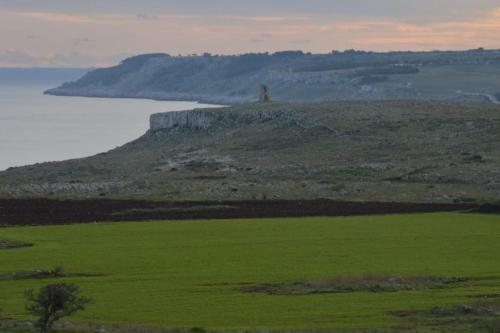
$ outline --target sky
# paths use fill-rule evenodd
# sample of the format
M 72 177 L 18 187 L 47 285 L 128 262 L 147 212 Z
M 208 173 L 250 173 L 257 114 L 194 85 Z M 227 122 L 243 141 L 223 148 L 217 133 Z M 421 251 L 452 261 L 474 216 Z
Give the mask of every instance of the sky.
M 461 50 L 481 47 L 500 49 L 500 0 L 263 0 L 244 1 L 236 0 L 0 0 L 0 67 L 96 67 L 112 65 L 129 56 L 143 53 L 162 52 L 173 55 L 200 54 L 206 52 L 214 54 L 233 54 L 287 50 L 302 50 L 315 53 L 326 53 L 335 50 L 354 49 L 376 51 L 405 50 Z

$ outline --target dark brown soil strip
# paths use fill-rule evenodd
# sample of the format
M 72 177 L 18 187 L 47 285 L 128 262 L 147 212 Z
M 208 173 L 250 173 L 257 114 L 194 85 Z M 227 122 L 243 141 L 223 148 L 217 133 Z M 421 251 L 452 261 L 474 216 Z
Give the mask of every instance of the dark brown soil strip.
M 478 209 L 478 205 L 462 204 L 425 204 L 403 203 L 357 202 L 340 202 L 325 200 L 303 201 L 240 201 L 218 202 L 162 202 L 119 200 L 60 200 L 38 199 L 2 199 L 0 203 L 0 226 L 47 225 L 115 221 L 175 220 L 196 219 L 222 219 L 245 218 L 284 217 L 326 216 L 343 216 L 389 214 L 464 211 Z
M 492 205 L 494 204 L 484 204 L 486 205 L 482 205 L 472 211 L 474 212 L 486 214 L 500 214 L 500 204 Z

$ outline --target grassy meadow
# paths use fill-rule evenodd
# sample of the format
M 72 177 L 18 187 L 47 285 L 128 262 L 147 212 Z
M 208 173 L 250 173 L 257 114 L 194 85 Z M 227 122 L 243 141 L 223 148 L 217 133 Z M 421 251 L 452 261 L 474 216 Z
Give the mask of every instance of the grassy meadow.
M 0 229 L 0 238 L 34 244 L 30 247 L 0 250 L 0 273 L 52 268 L 57 265 L 63 266 L 69 277 L 52 279 L 0 280 L 0 308 L 4 317 L 24 320 L 28 318 L 24 310 L 23 291 L 60 280 L 80 285 L 84 293 L 94 298 L 96 303 L 70 320 L 85 322 L 146 324 L 156 326 L 181 328 L 202 327 L 208 329 L 263 329 L 368 328 L 387 327 L 404 323 L 405 319 L 392 315 L 393 311 L 427 310 L 433 307 L 478 302 L 470 296 L 500 293 L 500 216 L 451 213 L 334 218 L 305 218 L 89 224 L 60 226 L 26 227 Z M 392 292 L 359 292 L 282 296 L 241 292 L 240 287 L 246 283 L 272 283 L 343 276 L 360 276 L 367 274 L 406 276 L 487 277 L 491 279 L 467 281 L 450 288 Z M 70 277 L 77 273 L 97 273 L 101 276 Z

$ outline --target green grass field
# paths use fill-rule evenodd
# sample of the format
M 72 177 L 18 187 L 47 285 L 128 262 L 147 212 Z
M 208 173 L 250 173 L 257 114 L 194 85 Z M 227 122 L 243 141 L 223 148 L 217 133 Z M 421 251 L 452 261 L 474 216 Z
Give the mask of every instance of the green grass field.
M 325 278 L 337 276 L 357 276 L 365 274 L 428 275 L 471 277 L 500 277 L 500 216 L 450 213 L 362 217 L 237 220 L 94 224 L 0 229 L 0 237 L 34 244 L 33 247 L 0 250 L 0 272 L 10 272 L 62 265 L 68 273 L 100 273 L 104 276 L 64 278 L 56 280 L 79 284 L 84 293 L 95 298 L 95 303 L 71 320 L 77 321 L 135 323 L 181 328 L 200 327 L 211 329 L 266 328 L 270 329 L 337 328 L 372 328 L 396 325 L 404 320 L 390 315 L 390 311 L 428 309 L 432 307 L 473 302 L 472 295 L 500 293 L 500 278 L 464 283 L 457 288 L 387 293 L 364 292 L 299 296 L 276 296 L 240 292 L 237 287 L 242 283 L 286 282 L 306 278 Z M 23 291 L 56 281 L 52 279 L 0 281 L 0 306 L 3 316 L 25 320 Z

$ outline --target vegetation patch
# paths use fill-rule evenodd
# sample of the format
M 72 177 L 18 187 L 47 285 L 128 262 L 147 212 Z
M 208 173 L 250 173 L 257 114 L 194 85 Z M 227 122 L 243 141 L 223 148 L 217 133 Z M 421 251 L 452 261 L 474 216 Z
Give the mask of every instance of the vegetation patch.
M 30 243 L 18 241 L 8 239 L 4 239 L 0 238 L 0 250 L 3 249 L 9 249 L 27 247 L 32 247 L 33 245 L 34 244 Z
M 481 294 L 473 295 L 469 296 L 472 298 L 485 299 L 500 299 L 500 293 L 494 293 L 490 294 Z
M 65 277 L 92 277 L 101 276 L 101 274 L 93 273 L 66 273 L 62 267 L 57 266 L 49 270 L 41 269 L 37 269 L 29 271 L 18 271 L 14 272 L 0 273 L 0 281 L 15 280 L 38 279 L 62 278 Z
M 390 313 L 394 316 L 407 319 L 409 325 L 420 328 L 419 333 L 424 327 L 437 329 L 441 332 L 478 332 L 493 333 L 500 332 L 500 302 L 489 302 L 487 303 L 465 304 L 435 307 L 430 309 L 421 311 L 397 311 Z
M 471 278 L 452 277 L 420 276 L 407 277 L 395 276 L 374 276 L 367 275 L 358 277 L 340 277 L 329 279 L 304 280 L 285 283 L 275 283 L 251 285 L 246 285 L 240 288 L 242 291 L 252 293 L 264 293 L 270 295 L 308 295 L 313 294 L 336 293 L 371 292 L 375 293 L 437 289 L 452 287 L 458 284 L 472 280 Z
M 398 75 L 413 74 L 417 74 L 421 71 L 417 67 L 411 66 L 388 66 L 386 67 L 375 67 L 363 69 L 355 71 L 354 76 L 380 75 Z

